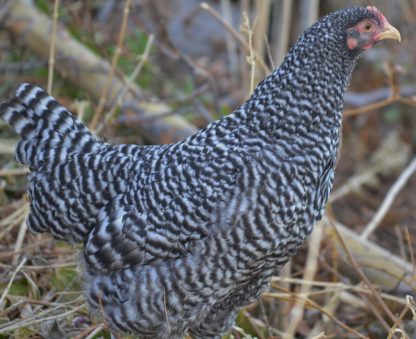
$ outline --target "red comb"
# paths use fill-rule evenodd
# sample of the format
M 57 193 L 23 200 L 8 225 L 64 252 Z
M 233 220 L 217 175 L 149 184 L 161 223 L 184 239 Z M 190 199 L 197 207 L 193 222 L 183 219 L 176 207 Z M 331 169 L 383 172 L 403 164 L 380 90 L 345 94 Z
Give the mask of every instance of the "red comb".
M 366 9 L 374 13 L 380 20 L 383 24 L 388 22 L 384 15 L 374 6 L 367 6 Z

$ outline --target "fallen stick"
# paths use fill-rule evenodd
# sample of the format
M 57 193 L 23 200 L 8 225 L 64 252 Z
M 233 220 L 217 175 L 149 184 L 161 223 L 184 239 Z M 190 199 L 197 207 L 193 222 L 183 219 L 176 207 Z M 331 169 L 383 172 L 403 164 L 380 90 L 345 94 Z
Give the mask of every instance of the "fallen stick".
M 364 106 L 375 103 L 380 101 L 385 100 L 390 96 L 391 92 L 391 88 L 386 86 L 386 87 L 379 88 L 368 92 L 356 92 L 348 91 L 344 97 L 344 101 L 345 105 L 352 108 L 356 108 Z M 416 85 L 409 85 L 407 86 L 400 87 L 400 96 L 405 97 L 416 95 Z
M 347 246 L 362 269 L 368 279 L 371 283 L 379 286 L 384 290 L 391 290 L 397 288 L 405 292 L 412 291 L 412 283 L 415 278 L 413 265 L 409 262 L 395 255 L 374 243 L 361 237 L 361 236 L 340 223 L 334 221 L 338 230 Z M 341 257 L 345 257 L 346 254 L 342 247 L 336 239 L 334 230 L 324 218 L 325 230 L 326 236 L 330 239 L 334 239 L 337 251 Z M 350 265 L 340 261 L 340 265 L 339 269 L 344 274 L 350 277 L 358 280 L 359 278 L 354 269 Z
M 406 183 L 416 170 L 416 157 L 411 162 L 401 174 L 393 185 L 389 190 L 377 212 L 361 233 L 361 237 L 364 239 L 368 238 L 376 229 L 381 222 L 391 206 L 394 200 Z
M 397 132 L 394 131 L 387 134 L 384 138 L 379 148 L 373 154 L 369 160 L 360 165 L 355 174 L 350 178 L 340 187 L 333 192 L 330 197 L 330 202 L 332 203 L 353 192 L 360 192 L 364 186 L 376 187 L 379 183 L 379 176 L 390 176 L 398 174 L 404 169 L 411 156 L 411 149 L 409 145 L 403 142 L 400 136 Z
M 66 78 L 84 91 L 88 92 L 93 99 L 98 102 L 107 80 L 111 67 L 108 61 L 97 55 L 81 43 L 73 38 L 65 28 L 58 26 L 55 46 L 56 56 L 55 67 L 62 77 Z M 128 92 L 125 96 L 122 108 L 126 107 L 124 114 L 135 114 L 139 112 L 144 121 L 149 122 L 137 126 L 142 136 L 151 143 L 168 143 L 180 140 L 194 133 L 197 129 L 180 116 L 163 114 L 172 110 L 169 106 L 156 100 L 150 103 L 143 98 L 141 89 L 136 84 L 131 84 Z M 1 26 L 13 35 L 15 39 L 39 56 L 47 60 L 49 56 L 52 21 L 49 17 L 34 7 L 29 1 L 21 0 L 15 0 L 5 6 L 0 6 L 0 10 L 2 22 Z M 115 75 L 112 79 L 108 92 L 106 110 L 115 102 L 125 86 L 125 80 Z M 133 107 L 135 113 L 131 113 L 129 107 Z

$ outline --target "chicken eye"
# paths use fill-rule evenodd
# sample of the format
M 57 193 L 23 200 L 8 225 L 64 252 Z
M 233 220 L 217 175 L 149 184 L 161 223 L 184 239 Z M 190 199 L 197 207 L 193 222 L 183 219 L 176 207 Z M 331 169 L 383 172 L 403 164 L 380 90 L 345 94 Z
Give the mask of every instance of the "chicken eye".
M 364 25 L 364 31 L 365 31 L 367 32 L 371 30 L 373 25 L 372 24 L 371 22 L 366 22 Z

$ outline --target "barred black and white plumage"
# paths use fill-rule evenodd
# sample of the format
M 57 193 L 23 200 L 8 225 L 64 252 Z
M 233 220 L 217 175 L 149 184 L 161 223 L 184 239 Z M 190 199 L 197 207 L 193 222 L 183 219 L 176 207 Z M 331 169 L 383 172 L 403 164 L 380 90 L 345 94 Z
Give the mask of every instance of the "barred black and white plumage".
M 400 39 L 399 34 L 375 7 L 354 7 L 335 12 L 323 18 L 305 32 L 291 50 L 282 65 L 258 85 L 251 98 L 232 114 L 211 124 L 196 134 L 178 143 L 158 146 L 110 145 L 99 140 L 51 96 L 38 87 L 24 83 L 17 88 L 15 97 L 0 106 L 0 117 L 14 128 L 21 138 L 16 150 L 16 160 L 32 170 L 28 177 L 31 208 L 27 223 L 32 232 L 51 232 L 55 237 L 72 243 L 84 242 L 86 295 L 93 308 L 102 307 L 109 323 L 117 330 L 130 332 L 146 337 L 181 337 L 187 332 L 196 337 L 213 338 L 225 333 L 232 325 L 238 308 L 254 300 L 267 286 L 270 279 L 295 252 L 312 230 L 313 226 L 322 216 L 332 185 L 340 137 L 343 97 L 357 58 L 377 41 L 388 38 Z M 369 22 L 373 30 L 366 30 Z

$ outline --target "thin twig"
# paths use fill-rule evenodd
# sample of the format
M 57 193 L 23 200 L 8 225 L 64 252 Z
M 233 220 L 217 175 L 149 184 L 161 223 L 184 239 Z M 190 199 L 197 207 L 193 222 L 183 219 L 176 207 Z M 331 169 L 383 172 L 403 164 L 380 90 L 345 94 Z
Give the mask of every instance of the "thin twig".
M 235 74 L 238 68 L 237 45 L 235 40 L 228 31 L 225 36 L 228 58 L 229 65 L 231 74 Z M 230 0 L 221 0 L 221 10 L 224 17 L 224 21 L 228 22 L 232 28 L 232 10 Z
M 29 203 L 26 202 L 25 203 L 23 199 L 18 202 L 21 204 L 16 210 L 6 217 L 3 218 L 3 220 L 0 220 L 0 228 L 5 227 L 11 224 L 15 224 L 19 223 L 22 217 L 26 216 L 25 215 L 24 213 L 29 207 Z M 20 219 L 17 220 L 17 218 L 21 218 Z
M 19 301 L 20 301 L 24 303 L 35 305 L 46 306 L 51 307 L 55 307 L 61 305 L 60 303 L 55 302 L 51 302 L 43 300 L 38 300 L 30 298 L 25 298 L 21 296 L 8 295 L 10 296 L 8 297 L 12 300 L 15 298 L 19 298 L 18 302 Z
M 366 294 L 362 293 L 359 293 L 360 296 L 362 301 L 366 303 L 367 308 L 371 310 L 376 318 L 384 329 L 385 329 L 387 333 L 389 332 L 390 328 L 386 321 L 383 317 L 378 308 L 377 305 L 372 302 L 371 301 Z
M 220 14 L 208 4 L 204 2 L 200 5 L 202 9 L 206 11 L 211 15 L 220 23 L 224 26 L 224 27 L 236 40 L 245 50 L 246 52 L 250 52 L 250 48 L 246 41 L 242 38 L 240 34 L 224 20 Z M 262 58 L 254 51 L 256 59 L 256 60 L 259 64 L 260 68 L 267 74 L 271 72 L 271 71 Z
M 268 60 L 273 70 L 274 68 L 275 70 L 276 66 L 275 63 L 273 59 L 273 57 L 269 40 L 268 41 L 266 34 L 264 37 L 264 43 L 266 47 L 266 49 Z
M 265 336 L 261 332 L 259 333 L 258 334 L 260 338 L 261 339 L 265 337 L 268 338 L 270 337 L 271 331 L 270 332 L 271 327 L 270 322 L 269 323 L 267 312 L 263 298 L 259 300 L 259 305 L 261 310 L 261 314 L 264 322 Z
M 279 283 L 282 287 L 284 282 L 289 282 L 293 284 L 308 285 L 319 287 L 326 287 L 326 289 L 319 292 L 324 293 L 329 293 L 346 291 L 350 291 L 362 294 L 371 294 L 371 291 L 367 288 L 361 285 L 348 285 L 344 283 L 338 282 L 313 281 L 301 279 L 293 278 L 286 278 L 274 277 L 271 281 L 273 287 L 275 283 Z M 380 293 L 381 297 L 387 300 L 401 305 L 404 304 L 401 298 L 391 295 L 384 293 Z M 309 292 L 306 296 L 311 295 L 317 295 L 317 293 L 313 293 Z M 273 293 L 266 293 L 262 295 L 273 296 Z
M 154 41 L 154 36 L 152 33 L 148 38 L 143 54 L 139 57 L 139 61 L 132 73 L 127 80 L 125 85 L 121 91 L 118 95 L 116 101 L 109 112 L 105 116 L 104 123 L 100 124 L 95 132 L 98 134 L 101 132 L 105 124 L 109 122 L 114 115 L 117 108 L 121 106 L 124 98 L 133 83 L 140 73 L 143 67 L 148 60 L 149 54 Z
M 124 5 L 123 16 L 117 43 L 117 44 L 112 60 L 110 72 L 108 74 L 106 83 L 100 97 L 97 109 L 94 115 L 90 125 L 91 130 L 95 130 L 96 127 L 101 118 L 104 107 L 106 103 L 106 100 L 115 71 L 117 63 L 122 51 L 124 38 L 126 33 L 128 18 L 129 13 L 131 4 L 131 0 L 126 0 Z
M 416 304 L 413 297 L 414 296 L 406 295 L 406 303 L 411 311 L 412 313 L 412 319 L 415 320 L 416 320 Z
M 26 303 L 25 300 L 20 299 L 15 303 L 14 303 L 5 309 L 1 311 L 0 312 L 0 317 L 2 317 L 11 312 L 17 309 L 22 305 Z
M 36 315 L 32 318 L 24 320 L 6 327 L 0 329 L 0 334 L 10 332 L 17 329 L 24 327 L 26 327 L 37 324 L 46 322 L 47 321 L 64 318 L 86 307 L 85 303 L 82 304 L 66 312 L 55 315 L 54 315 L 39 319 L 35 319 L 40 315 Z M 65 308 L 65 305 L 61 306 Z
M 396 181 L 392 186 L 386 195 L 380 207 L 377 212 L 361 233 L 361 237 L 364 239 L 368 238 L 375 230 L 380 223 L 391 206 L 395 198 L 411 176 L 416 170 L 416 157 L 411 162 L 401 174 Z
M 318 256 L 322 238 L 323 236 L 323 228 L 321 224 L 318 224 L 315 228 L 313 232 L 309 241 L 308 251 L 307 256 L 307 261 L 305 265 L 305 271 L 303 277 L 306 280 L 312 280 L 315 276 L 318 266 Z M 302 320 L 305 306 L 304 303 L 297 303 L 292 309 L 289 316 L 290 321 L 289 321 L 285 332 L 287 333 L 286 338 L 293 338 L 300 322 Z M 301 286 L 299 293 L 309 293 L 311 286 L 306 284 Z
M 20 207 L 8 216 L 4 218 L 4 219 L 0 221 L 0 239 L 6 234 L 10 233 L 11 229 L 15 227 L 15 225 L 16 225 L 24 221 L 25 216 L 26 217 L 29 204 L 25 204 L 21 207 Z
M 0 141 L 0 155 L 9 155 L 14 154 L 16 146 L 16 145 L 18 142 L 18 140 L 14 140 L 9 138 L 1 138 Z M 1 122 L 5 125 L 5 123 Z
M 257 21 L 257 19 L 255 19 L 251 26 L 250 22 L 249 17 L 247 13 L 243 13 L 243 21 L 241 29 L 247 36 L 249 49 L 249 54 L 247 57 L 247 62 L 249 63 L 251 72 L 250 73 L 250 87 L 249 92 L 252 93 L 255 87 L 255 82 L 256 52 L 254 49 L 253 43 L 253 39 L 254 31 Z
M 26 167 L 22 168 L 10 169 L 0 169 L 0 176 L 13 176 L 24 175 L 28 173 L 29 173 L 29 169 Z
M 5 251 L 0 254 L 0 260 L 4 259 L 8 257 L 13 256 L 17 253 L 28 252 L 28 250 L 30 250 L 36 247 L 37 248 L 38 246 L 51 241 L 51 239 L 47 238 L 45 238 L 40 241 L 30 245 L 26 244 L 24 245 L 26 246 L 18 251 L 11 250 L 13 251 Z
M 53 79 L 55 60 L 55 51 L 56 39 L 57 25 L 59 13 L 59 0 L 55 0 L 54 5 L 52 23 L 51 41 L 50 48 L 49 58 L 48 75 L 47 92 L 51 94 L 52 93 Z
M 400 88 L 397 80 L 398 78 L 396 71 L 393 64 L 389 64 L 385 67 L 387 67 L 387 71 L 389 86 L 390 94 L 389 92 L 389 97 L 384 100 L 367 105 L 363 107 L 359 107 L 354 109 L 348 110 L 344 112 L 344 115 L 347 116 L 355 115 L 371 111 L 376 110 L 391 104 L 402 100 Z
M 369 91 L 365 92 L 357 92 L 349 91 L 345 94 L 344 101 L 346 106 L 354 108 L 361 107 L 381 101 L 386 99 L 390 97 L 392 92 L 391 88 L 387 86 L 381 87 L 374 90 Z M 399 93 L 402 100 L 412 99 L 412 96 L 416 95 L 416 85 L 405 85 L 400 87 Z M 414 106 L 414 100 L 411 100 L 411 101 Z
M 399 315 L 396 322 L 395 322 L 391 328 L 388 333 L 387 339 L 391 339 L 394 334 L 396 333 L 399 326 L 409 309 L 409 305 L 407 303 Z
M 102 323 L 91 326 L 80 333 L 76 336 L 71 339 L 86 339 L 86 336 L 90 337 L 89 336 L 90 334 L 94 334 L 95 335 L 99 332 L 96 332 L 96 331 L 98 327 L 100 331 L 101 330 L 105 327 L 105 324 Z M 93 337 L 92 335 L 91 339 Z
M 408 246 L 410 257 L 410 261 L 413 267 L 411 277 L 410 286 L 414 286 L 414 282 L 416 273 L 416 265 L 414 253 L 414 249 L 413 249 L 411 237 L 409 231 L 407 227 L 405 227 L 405 231 L 406 239 Z
M 87 339 L 91 339 L 95 337 L 106 325 L 104 324 L 99 324 L 89 335 L 84 338 Z
M 332 314 L 327 311 L 324 309 L 318 304 L 312 300 L 306 297 L 304 297 L 296 293 L 276 285 L 274 287 L 288 294 L 295 300 L 299 300 L 309 306 L 314 308 L 318 310 L 323 314 L 327 316 L 334 321 L 334 322 L 347 331 L 355 335 L 360 338 L 364 339 L 368 339 L 368 337 L 364 336 L 354 329 L 345 324 Z
M 23 258 L 19 265 L 18 265 L 16 269 L 13 273 L 6 288 L 3 292 L 0 298 L 0 307 L 2 307 L 3 302 L 10 290 L 12 284 L 17 274 L 25 263 L 27 259 L 25 258 Z
M 72 267 L 76 265 L 76 262 L 66 262 L 68 263 L 51 264 L 53 263 L 46 265 L 28 265 L 24 267 L 24 270 L 36 272 L 40 272 L 45 270 L 47 271 L 51 269 L 60 268 Z M 10 268 L 14 266 L 12 265 L 8 265 L 0 263 L 0 268 Z
M 168 311 L 168 307 L 166 299 L 166 291 L 164 290 L 163 294 L 164 310 L 166 320 L 168 331 L 168 333 L 171 333 L 171 328 L 169 320 Z
M 254 325 L 259 327 L 263 327 L 263 329 L 266 325 L 264 322 L 259 319 L 255 318 L 252 316 L 251 316 L 249 312 L 245 311 L 243 311 L 244 317 L 248 319 L 248 320 L 252 326 Z M 283 336 L 284 334 L 284 333 L 272 327 L 268 329 L 270 330 L 270 332 L 274 335 Z M 244 335 L 246 333 L 238 331 L 240 333 Z M 239 329 L 235 326 L 232 328 L 237 329 Z
M 399 96 L 393 96 L 384 100 L 367 105 L 366 106 L 348 110 L 344 111 L 343 115 L 346 116 L 352 116 L 376 110 L 382 108 L 395 102 L 399 100 Z
M 26 219 L 29 212 L 28 208 L 25 212 L 24 220 L 21 222 L 17 238 L 15 242 L 14 250 L 15 254 L 12 261 L 13 264 L 16 264 L 20 257 L 20 253 L 27 230 Z
M 265 54 L 265 46 L 266 48 L 265 41 L 268 41 L 263 38 L 267 36 L 270 26 L 270 15 L 272 4 L 272 0 L 263 0 L 261 1 L 255 1 L 255 7 L 257 18 L 256 17 L 257 26 L 253 34 L 253 42 L 255 51 L 257 55 L 264 56 Z M 254 24 L 253 29 L 254 31 Z
M 373 286 L 364 273 L 362 269 L 352 254 L 338 230 L 333 219 L 328 216 L 327 219 L 332 227 L 345 253 L 350 264 L 357 272 L 363 281 L 367 286 L 371 292 L 374 297 L 382 308 L 391 321 L 396 322 L 397 320 L 396 318 L 385 303 L 378 292 L 374 288 Z
M 280 305 L 276 305 L 275 303 L 271 305 L 277 310 L 279 317 L 274 317 L 273 322 L 276 327 L 283 328 L 284 325 L 288 323 L 289 312 L 292 306 L 292 305 L 288 304 Z M 280 285 L 285 288 L 290 290 L 292 281 L 291 275 L 292 271 L 293 261 L 291 258 L 282 268 L 279 273 L 279 279 L 281 279 Z M 272 282 L 275 278 L 272 278 Z

